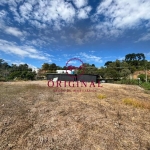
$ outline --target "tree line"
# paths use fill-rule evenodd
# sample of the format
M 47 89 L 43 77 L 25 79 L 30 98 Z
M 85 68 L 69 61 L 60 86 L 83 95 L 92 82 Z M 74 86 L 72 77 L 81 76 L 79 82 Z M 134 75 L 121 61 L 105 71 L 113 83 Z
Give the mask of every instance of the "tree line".
M 102 78 L 121 79 L 125 79 L 131 74 L 138 70 L 143 70 L 150 69 L 150 63 L 149 61 L 145 59 L 145 55 L 142 53 L 132 53 L 125 55 L 125 60 L 119 60 L 111 61 L 111 60 L 106 62 L 103 67 L 97 68 L 95 65 L 95 64 L 84 63 L 84 73 L 87 74 L 94 74 L 98 75 Z M 6 62 L 4 60 L 0 59 L 0 80 L 13 80 L 16 78 L 22 80 L 33 80 L 37 77 L 35 76 L 45 76 L 47 72 L 48 73 L 56 73 L 56 70 L 65 70 L 67 69 L 66 66 L 62 67 L 57 65 L 54 63 L 48 64 L 50 63 L 44 63 L 39 70 L 37 74 L 36 73 L 36 72 L 31 69 L 27 64 L 22 64 L 18 65 L 18 66 L 14 64 L 10 65 Z M 82 69 L 77 72 L 79 74 L 80 74 L 82 70 Z M 75 69 L 75 66 L 71 66 L 72 68 L 74 67 Z M 144 77 L 144 74 L 143 76 L 140 77 Z
M 0 59 L 0 81 L 16 80 L 14 79 L 19 80 L 34 80 L 36 75 L 36 72 L 31 69 L 33 68 L 31 68 L 26 64 L 22 64 L 18 65 L 14 64 L 10 65 L 2 59 Z
M 111 61 L 111 60 L 106 62 L 103 67 L 99 68 L 95 67 L 95 65 L 94 64 L 84 63 L 84 73 L 87 74 L 94 74 L 98 75 L 103 78 L 111 78 L 115 79 L 126 78 L 131 74 L 133 74 L 135 71 L 140 70 L 150 69 L 150 62 L 145 59 L 145 55 L 142 53 L 133 53 L 125 55 L 125 59 L 123 60 L 119 60 Z M 46 69 L 46 73 L 55 73 L 57 69 L 58 70 L 65 70 L 67 69 L 66 66 L 62 67 L 58 66 L 54 63 L 50 64 L 46 63 L 45 62 L 40 70 L 41 72 Z M 79 69 L 78 74 L 80 74 L 82 70 L 80 70 Z M 75 68 L 73 65 L 72 68 Z

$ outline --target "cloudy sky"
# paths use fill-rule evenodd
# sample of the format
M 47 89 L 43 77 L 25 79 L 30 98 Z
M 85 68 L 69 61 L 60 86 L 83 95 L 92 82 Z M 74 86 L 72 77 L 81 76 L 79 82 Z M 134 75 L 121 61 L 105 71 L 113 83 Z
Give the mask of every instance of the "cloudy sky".
M 150 0 L 0 0 L 0 57 L 10 63 L 26 63 L 39 68 L 44 62 L 55 63 L 61 66 L 65 66 L 67 60 L 74 57 L 78 57 L 84 62 L 94 64 L 98 67 L 103 66 L 106 61 L 120 59 L 124 59 L 124 56 L 129 53 L 144 53 L 147 59 L 150 60 Z

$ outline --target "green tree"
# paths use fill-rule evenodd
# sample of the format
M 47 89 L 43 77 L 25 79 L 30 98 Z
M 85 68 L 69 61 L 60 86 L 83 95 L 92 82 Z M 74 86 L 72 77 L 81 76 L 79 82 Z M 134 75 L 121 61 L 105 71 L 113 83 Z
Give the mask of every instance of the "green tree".
M 119 72 L 114 69 L 107 68 L 106 70 L 105 77 L 106 78 L 119 79 L 120 77 L 120 76 Z
M 56 71 L 57 69 L 57 67 L 55 63 L 53 63 L 49 65 L 49 70 L 51 70 Z
M 106 73 L 106 68 L 102 67 L 101 68 L 97 70 L 97 74 L 101 77 L 104 78 Z
M 90 65 L 93 67 L 95 67 L 95 64 Z
M 50 69 L 50 65 L 48 63 L 44 63 L 42 66 L 42 70 L 49 70 Z
M 139 77 L 141 81 L 144 82 L 146 81 L 146 77 L 145 74 L 140 74 L 139 76 L 138 74 L 138 79 Z
M 125 68 L 121 70 L 121 76 L 125 78 L 127 78 L 131 73 L 131 71 L 129 69 Z
M 133 53 L 131 54 L 127 54 L 125 57 L 125 61 L 132 66 L 134 66 L 136 67 L 137 70 L 139 66 L 143 66 L 145 63 L 145 55 L 142 53 L 136 53 L 138 54 Z
M 107 67 L 109 66 L 110 63 L 111 65 L 112 61 L 108 61 L 103 65 Z
M 26 74 L 26 79 L 29 80 L 34 80 L 35 78 L 36 72 L 35 71 L 33 72 L 29 72 L 29 70 Z

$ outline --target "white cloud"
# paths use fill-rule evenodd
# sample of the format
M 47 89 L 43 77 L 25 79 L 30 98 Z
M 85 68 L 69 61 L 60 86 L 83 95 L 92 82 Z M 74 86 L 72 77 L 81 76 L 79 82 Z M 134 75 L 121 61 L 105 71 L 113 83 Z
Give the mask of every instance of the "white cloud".
M 5 20 L 7 16 L 7 12 L 3 10 L 1 11 L 0 12 L 0 29 L 4 29 L 2 28 L 6 25 L 3 24 L 5 24 Z
M 124 58 L 126 57 L 118 57 L 120 58 L 116 58 L 121 61 L 126 59 Z
M 146 41 L 150 41 L 150 33 L 148 33 L 144 35 L 135 42 Z
M 96 26 L 97 29 L 103 32 L 105 33 L 103 34 L 109 34 L 109 33 L 113 35 L 117 34 L 118 35 L 120 34 L 120 30 L 123 31 L 127 29 L 134 29 L 140 27 L 142 27 L 146 25 L 146 24 L 142 22 L 144 21 L 150 21 L 150 1 L 148 0 L 103 0 L 103 2 L 101 2 L 97 8 L 97 12 L 95 16 L 94 17 L 96 21 L 99 22 Z M 148 23 L 147 26 L 150 26 Z
M 86 5 L 88 5 L 88 0 L 71 0 L 75 5 L 77 8 L 76 10 L 70 1 L 60 0 L 36 0 L 38 1 L 32 0 L 27 0 L 23 2 L 20 0 L 16 2 L 15 0 L 10 0 L 6 1 L 2 0 L 0 2 L 0 5 L 4 5 L 8 4 L 10 10 L 13 16 L 14 20 L 20 23 L 25 23 L 27 22 L 34 26 L 38 28 L 44 28 L 48 26 L 53 26 L 54 29 L 59 30 L 61 29 L 61 27 L 72 24 L 76 18 L 81 19 L 89 18 L 88 17 L 92 7 Z
M 96 51 L 92 50 L 88 52 L 93 53 Z
M 7 12 L 3 10 L 1 11 L 0 12 L 0 19 L 4 19 L 6 17 L 7 13 Z
M 87 6 L 88 2 L 88 0 L 73 0 L 73 1 L 77 8 L 81 8 L 82 7 Z
M 89 17 L 89 14 L 92 9 L 90 6 L 89 6 L 79 9 L 78 14 L 78 18 L 81 19 L 85 19 Z
M 31 18 L 32 6 L 31 4 L 26 2 L 25 4 L 24 2 L 24 4 L 20 6 L 20 9 L 19 7 L 21 17 L 25 20 L 27 20 Z
M 86 32 L 84 39 L 86 41 L 90 41 L 92 39 L 96 40 L 96 36 L 97 32 L 96 34 L 95 32 L 91 30 L 92 31 L 88 30 L 90 31 Z
M 82 32 L 78 30 L 75 30 L 76 32 L 70 35 L 70 38 L 74 40 L 77 44 L 81 45 L 84 44 L 84 36 Z
M 63 25 L 62 21 L 63 21 L 68 24 L 74 22 L 74 19 L 76 15 L 76 12 L 74 8 L 71 3 L 67 2 L 66 2 L 63 0 L 53 0 L 49 1 L 45 0 L 38 0 L 38 1 L 35 6 L 33 10 L 33 8 L 29 1 L 20 6 L 20 11 L 21 17 L 25 20 L 23 21 L 28 21 L 32 24 L 39 27 L 48 24 L 53 24 L 55 28 L 59 29 Z
M 150 57 L 150 52 L 146 53 L 143 54 L 147 57 Z
M 31 64 L 28 64 L 29 67 L 33 69 L 32 70 L 36 72 L 37 74 L 39 70 L 36 66 L 35 66 Z
M 85 53 L 80 53 L 81 58 L 82 58 L 91 62 L 95 62 L 102 63 L 103 62 L 101 58 L 101 57 L 96 56 L 87 54 Z
M 70 62 L 65 62 L 68 63 L 69 65 L 73 65 L 77 64 L 77 61 L 68 61 Z
M 11 27 L 7 27 L 7 29 L 5 26 L 5 32 L 14 36 L 18 37 L 23 36 L 23 34 L 20 30 L 19 32 L 19 29 Z
M 19 46 L 15 43 L 9 42 L 5 40 L 1 40 L 0 38 L 0 51 L 3 51 L 5 53 L 17 55 L 21 57 L 25 57 L 37 59 L 42 60 L 49 60 L 49 58 L 47 56 L 43 55 L 43 53 L 42 52 L 35 49 L 34 47 L 25 45 L 23 46 Z
M 7 14 L 9 14 L 5 11 L 4 10 L 0 11 L 0 27 L 1 31 L 6 33 L 20 38 L 21 37 L 26 34 L 28 33 L 25 32 L 21 32 L 18 28 L 14 27 L 7 26 L 6 23 Z

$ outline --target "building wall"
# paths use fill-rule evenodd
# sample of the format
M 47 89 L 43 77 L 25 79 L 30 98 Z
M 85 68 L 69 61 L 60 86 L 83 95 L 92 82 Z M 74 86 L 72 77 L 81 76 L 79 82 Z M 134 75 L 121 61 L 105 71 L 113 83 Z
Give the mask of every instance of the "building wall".
M 96 75 L 82 75 L 78 76 L 77 80 L 79 81 L 92 82 L 92 81 L 97 83 L 98 81 L 98 76 Z
M 52 79 L 58 77 L 58 80 L 61 81 L 79 81 L 92 82 L 92 81 L 97 83 L 98 81 L 98 76 L 96 75 L 86 75 L 88 74 L 84 75 L 78 75 L 80 76 L 69 74 L 70 75 L 66 74 L 47 74 L 47 80 L 54 80 Z
M 47 80 L 54 80 L 52 79 L 58 77 L 58 80 L 61 81 L 75 81 L 74 76 L 74 75 L 69 74 L 71 75 L 65 74 L 47 74 Z

